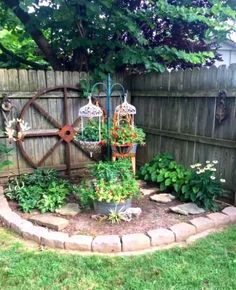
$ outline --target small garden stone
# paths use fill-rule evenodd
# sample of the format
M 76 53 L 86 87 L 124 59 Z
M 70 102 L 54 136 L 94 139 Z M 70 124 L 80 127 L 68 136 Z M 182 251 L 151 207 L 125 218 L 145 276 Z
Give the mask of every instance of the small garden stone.
M 163 203 L 168 203 L 172 201 L 173 200 L 175 200 L 175 196 L 171 194 L 166 193 L 163 193 L 159 194 L 155 194 L 151 196 L 150 197 L 151 200 L 156 202 Z
M 141 194 L 145 196 L 148 195 L 155 194 L 161 191 L 160 190 L 158 187 L 154 187 L 152 188 L 141 188 L 140 190 Z
M 80 213 L 81 211 L 77 203 L 69 203 L 60 208 L 56 210 L 56 214 L 57 213 L 64 216 L 74 216 Z
M 172 207 L 170 207 L 170 209 L 171 211 L 177 213 L 184 215 L 185 215 L 192 214 L 190 215 L 201 214 L 205 212 L 205 210 L 204 209 L 197 206 L 196 204 L 192 203 L 187 203 Z
M 32 216 L 29 220 L 38 225 L 44 226 L 50 229 L 52 229 L 58 231 L 62 230 L 66 227 L 68 226 L 69 222 L 68 220 L 60 217 L 55 216 L 51 214 L 39 214 L 41 215 L 36 215 Z

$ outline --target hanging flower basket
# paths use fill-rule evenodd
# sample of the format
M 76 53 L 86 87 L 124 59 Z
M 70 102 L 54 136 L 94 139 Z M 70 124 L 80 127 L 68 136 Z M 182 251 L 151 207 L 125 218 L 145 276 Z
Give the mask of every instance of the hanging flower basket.
M 100 157 L 102 153 L 102 147 L 104 144 L 104 142 L 100 141 L 95 142 L 91 141 L 78 141 L 81 147 L 85 152 L 89 153 L 91 157 Z
M 131 143 L 131 144 L 114 145 L 110 146 L 112 147 L 112 152 L 115 153 L 122 154 L 126 154 L 130 153 L 130 152 L 132 149 L 134 144 Z

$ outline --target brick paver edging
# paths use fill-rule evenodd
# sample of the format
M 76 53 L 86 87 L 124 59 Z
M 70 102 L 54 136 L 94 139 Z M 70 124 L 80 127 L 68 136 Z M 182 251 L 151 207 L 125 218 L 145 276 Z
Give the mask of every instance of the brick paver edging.
M 74 235 L 70 236 L 66 233 L 52 231 L 40 226 L 37 226 L 30 222 L 22 218 L 17 214 L 11 210 L 4 195 L 3 187 L 0 186 L 0 220 L 7 226 L 24 238 L 32 240 L 42 245 L 54 248 L 91 252 L 106 253 L 121 253 L 146 250 L 156 247 L 164 246 L 178 242 L 184 242 L 192 239 L 199 234 L 203 236 L 208 231 L 215 230 L 229 224 L 236 223 L 236 207 L 231 206 L 227 207 L 220 213 L 213 213 L 209 214 L 205 217 L 200 217 L 194 218 L 187 223 L 187 222 L 176 224 L 168 228 L 159 228 L 151 230 L 146 233 L 142 233 L 126 234 L 121 236 L 117 235 L 100 235 L 95 237 L 83 235 Z

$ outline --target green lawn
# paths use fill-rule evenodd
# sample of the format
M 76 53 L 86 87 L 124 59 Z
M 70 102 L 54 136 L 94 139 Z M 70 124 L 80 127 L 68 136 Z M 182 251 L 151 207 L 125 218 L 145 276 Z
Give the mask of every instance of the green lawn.
M 177 248 L 139 256 L 114 257 L 88 256 L 83 256 L 72 254 L 66 254 L 48 250 L 42 251 L 34 249 L 26 249 L 26 246 L 20 242 L 10 233 L 0 228 L 0 289 L 34 290 L 41 289 L 76 289 L 80 290 L 99 289 L 125 289 L 129 290 L 136 289 L 140 290 L 153 289 L 159 289 L 163 290 L 168 289 L 188 290 L 195 289 L 217 289 L 221 290 L 236 289 L 236 227 L 232 227 L 223 232 L 212 235 L 186 248 Z

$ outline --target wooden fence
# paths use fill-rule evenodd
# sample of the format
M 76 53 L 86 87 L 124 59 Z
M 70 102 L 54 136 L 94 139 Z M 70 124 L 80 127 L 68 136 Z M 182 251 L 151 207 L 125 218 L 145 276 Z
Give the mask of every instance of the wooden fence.
M 150 74 L 137 76 L 133 78 L 131 84 L 132 98 L 132 102 L 137 108 L 136 124 L 144 128 L 147 134 L 147 145 L 139 150 L 138 161 L 140 165 L 148 161 L 156 154 L 162 152 L 172 152 L 177 160 L 185 165 L 189 165 L 198 162 L 204 162 L 207 160 L 218 160 L 221 175 L 227 180 L 226 186 L 230 189 L 236 192 L 236 77 L 236 65 L 234 64 L 227 68 L 224 66 L 217 68 L 216 67 L 179 71 L 166 72 L 163 74 Z M 227 96 L 225 101 L 226 115 L 225 120 L 220 123 L 216 120 L 216 114 L 219 113 L 219 91 L 225 90 Z
M 18 117 L 23 107 L 38 91 L 52 88 L 56 86 L 70 86 L 77 87 L 82 79 L 87 79 L 86 73 L 51 71 L 17 70 L 13 69 L 8 70 L 0 69 L 0 98 L 7 96 L 11 101 L 14 106 L 13 110 L 9 113 L 0 112 L 0 130 L 3 131 L 4 127 L 5 117 L 9 120 Z M 34 106 L 30 106 L 25 113 L 24 119 L 29 125 L 31 129 L 28 133 L 37 131 L 39 134 L 47 131 L 48 137 L 40 137 L 32 136 L 32 138 L 25 138 L 23 144 L 23 148 L 33 162 L 37 164 L 58 141 L 58 137 L 52 135 L 59 129 L 54 127 L 54 123 L 62 124 L 65 117 L 65 107 L 63 91 L 59 89 L 41 96 L 37 101 L 41 108 L 41 110 Z M 8 177 L 12 175 L 16 175 L 32 171 L 32 167 L 25 159 L 16 147 L 14 142 L 9 145 L 7 139 L 2 131 L 0 134 L 0 142 L 6 143 L 14 149 L 9 157 L 13 164 L 0 173 L 1 181 L 5 181 L 3 177 Z M 59 146 L 40 164 L 42 167 L 55 168 L 62 170 L 66 170 L 66 159 L 68 153 L 64 142 Z M 86 104 L 87 100 L 81 96 L 80 92 L 67 90 L 68 123 L 71 125 L 78 116 L 78 111 L 81 106 Z M 72 143 L 70 153 L 72 162 L 71 167 L 74 171 L 74 173 L 83 168 L 92 160 Z M 120 102 L 118 91 L 114 93 L 112 100 L 112 109 Z M 113 82 L 119 82 L 124 83 L 125 81 L 122 75 L 113 78 Z M 50 118 L 45 118 L 45 113 L 42 115 L 42 110 L 46 111 L 55 121 L 50 123 Z M 101 102 L 105 107 L 105 94 L 101 94 Z
M 236 78 L 236 64 L 226 68 L 225 66 L 179 71 L 166 72 L 162 74 L 150 74 L 133 76 L 129 78 L 122 76 L 116 76 L 113 80 L 123 83 L 131 92 L 132 102 L 137 108 L 136 124 L 144 128 L 147 134 L 147 143 L 145 147 L 138 149 L 138 165 L 143 164 L 148 161 L 156 154 L 162 152 L 172 152 L 178 161 L 187 165 L 197 162 L 217 159 L 219 162 L 220 172 L 227 181 L 227 187 L 232 190 L 236 190 Z M 12 101 L 15 107 L 13 114 L 6 117 L 18 116 L 24 105 L 39 90 L 56 86 L 67 85 L 77 86 L 81 80 L 87 78 L 87 74 L 75 72 L 63 72 L 23 70 L 13 70 L 0 70 L 0 98 L 6 94 Z M 63 117 L 63 92 L 52 92 L 40 98 L 40 105 L 51 114 L 59 123 Z M 25 141 L 24 145 L 26 150 L 34 161 L 39 160 L 55 143 L 55 137 L 45 137 L 40 139 L 34 138 Z M 27 163 L 18 151 L 14 150 L 10 157 L 13 165 L 1 173 L 2 177 L 31 171 L 32 167 Z M 35 110 L 31 109 L 27 114 L 26 120 L 33 129 L 42 129 L 53 130 L 52 124 Z M 51 168 L 65 169 L 65 148 L 61 145 L 42 165 Z M 79 93 L 69 93 L 68 100 L 69 119 L 70 123 L 76 118 L 79 109 L 86 101 Z M 71 151 L 73 161 L 72 169 L 83 168 L 90 160 L 84 153 L 73 147 Z M 218 110 L 219 94 L 224 89 L 227 95 L 225 102 L 226 110 L 226 119 L 219 124 L 216 120 L 216 114 Z M 116 92 L 112 102 L 113 109 L 119 102 Z M 4 116 L 0 113 L 0 128 L 4 129 Z M 7 142 L 5 136 L 1 133 L 0 142 Z

